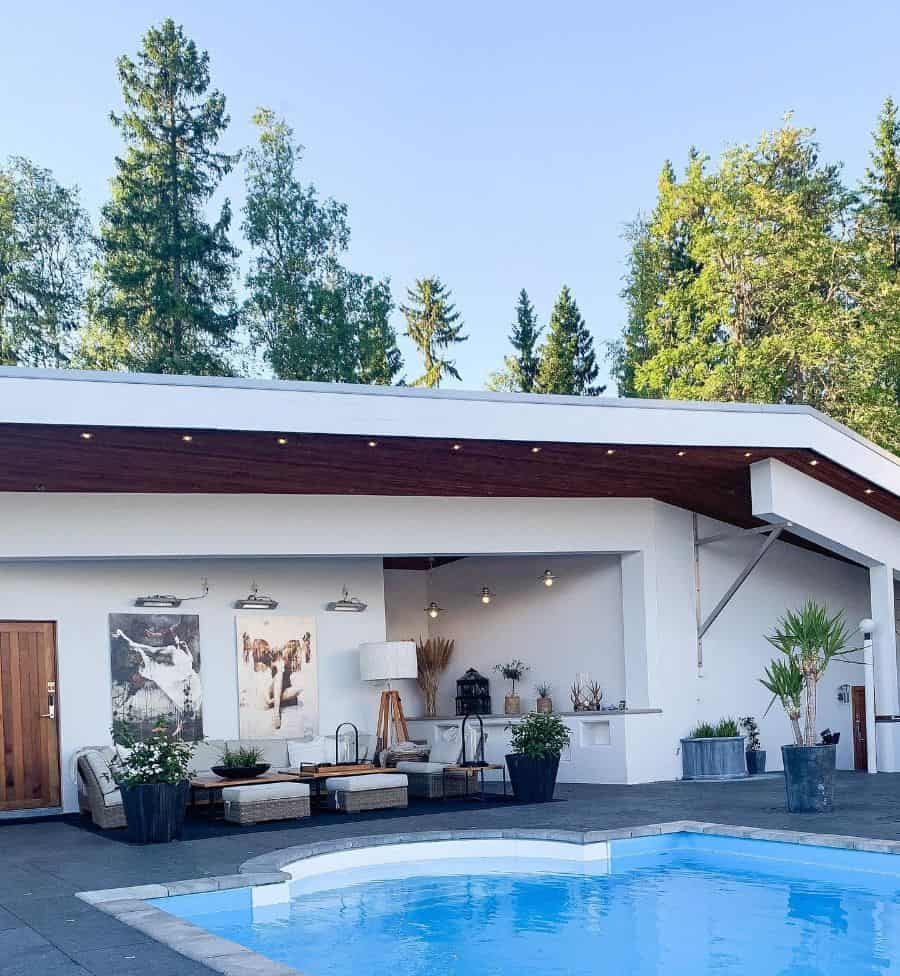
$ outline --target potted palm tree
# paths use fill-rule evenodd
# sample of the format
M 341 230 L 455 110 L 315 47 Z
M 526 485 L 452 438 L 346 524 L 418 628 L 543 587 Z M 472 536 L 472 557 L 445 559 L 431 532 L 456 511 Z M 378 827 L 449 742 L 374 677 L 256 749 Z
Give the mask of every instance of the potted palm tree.
M 533 712 L 528 714 L 518 723 L 508 726 L 513 752 L 505 756 L 514 796 L 523 802 L 547 802 L 553 798 L 561 753 L 569 743 L 570 731 L 563 721 L 556 715 Z
M 184 820 L 189 791 L 188 768 L 192 753 L 192 744 L 175 739 L 165 727 L 155 727 L 148 739 L 130 744 L 120 740 L 115 744 L 126 746 L 129 751 L 118 755 L 112 767 L 115 780 L 120 788 L 130 841 L 142 844 L 168 842 L 180 833 Z
M 778 699 L 790 720 L 794 738 L 793 744 L 782 746 L 787 804 L 789 812 L 827 812 L 833 809 L 836 745 L 816 742 L 817 686 L 831 661 L 855 649 L 847 647 L 849 636 L 842 611 L 830 616 L 826 606 L 808 600 L 799 611 L 787 611 L 767 640 L 784 655 L 772 661 L 761 682 L 773 695 L 769 708 Z

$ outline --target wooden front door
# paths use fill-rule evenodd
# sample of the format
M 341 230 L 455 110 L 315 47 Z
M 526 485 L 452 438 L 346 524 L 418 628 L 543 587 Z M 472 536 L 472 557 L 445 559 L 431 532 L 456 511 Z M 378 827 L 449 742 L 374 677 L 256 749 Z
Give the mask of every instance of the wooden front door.
M 16 622 L 0 622 L 0 811 L 60 806 L 60 780 L 56 680 L 56 628 L 53 622 Z
M 868 769 L 867 748 L 866 703 L 864 686 L 853 686 L 851 691 L 852 701 L 852 727 L 854 758 L 854 769 L 864 771 Z

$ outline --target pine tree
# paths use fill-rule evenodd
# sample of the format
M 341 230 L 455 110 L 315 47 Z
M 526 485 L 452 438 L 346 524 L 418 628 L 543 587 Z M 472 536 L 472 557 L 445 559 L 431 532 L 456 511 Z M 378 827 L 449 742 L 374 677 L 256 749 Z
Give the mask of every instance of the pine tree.
M 461 379 L 454 360 L 443 357 L 443 351 L 469 339 L 461 333 L 464 325 L 450 298 L 450 291 L 438 277 L 416 279 L 414 288 L 407 289 L 408 304 L 400 306 L 407 323 L 407 335 L 413 342 L 423 358 L 424 374 L 412 384 L 416 386 L 438 387 L 445 376 Z
M 598 372 L 592 336 L 568 287 L 563 285 L 553 309 L 545 341 L 540 350 L 540 361 L 535 387 L 537 393 L 573 395 L 597 395 L 605 389 L 594 385 Z
M 209 58 L 170 18 L 145 33 L 136 62 L 124 55 L 117 61 L 125 111 L 111 116 L 127 147 L 123 156 L 117 159 L 111 199 L 103 209 L 100 237 L 99 283 L 94 303 L 96 320 L 84 348 L 83 359 L 119 355 L 125 368 L 164 373 L 222 374 L 231 371 L 226 358 L 238 319 L 232 288 L 236 250 L 227 238 L 232 214 L 227 199 L 211 225 L 204 214 L 223 177 L 231 171 L 238 157 L 218 151 L 216 147 L 228 123 L 224 95 L 210 88 Z
M 260 346 L 264 358 L 279 378 L 331 382 L 391 383 L 403 364 L 389 316 L 393 307 L 389 283 L 348 271 L 339 260 L 348 247 L 350 234 L 346 206 L 331 199 L 320 200 L 315 186 L 302 183 L 297 173 L 302 157 L 302 147 L 295 143 L 291 127 L 268 109 L 260 109 L 252 119 L 259 129 L 259 143 L 248 151 L 243 229 L 251 250 L 246 313 L 251 339 Z
M 61 186 L 49 171 L 22 157 L 13 157 L 5 170 L 0 170 L 0 363 L 44 367 L 60 367 L 68 364 L 76 330 L 82 325 L 86 275 L 91 253 L 89 218 L 80 203 L 77 190 Z

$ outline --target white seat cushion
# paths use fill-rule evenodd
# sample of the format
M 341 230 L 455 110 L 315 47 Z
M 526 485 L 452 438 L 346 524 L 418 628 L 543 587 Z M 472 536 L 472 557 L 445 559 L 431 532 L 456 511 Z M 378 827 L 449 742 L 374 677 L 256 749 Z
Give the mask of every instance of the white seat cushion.
M 223 801 L 227 802 L 250 803 L 271 800 L 290 799 L 308 797 L 310 792 L 309 785 L 300 783 L 284 782 L 280 783 L 262 784 L 254 786 L 239 786 L 225 787 L 221 790 Z
M 190 768 L 197 772 L 210 771 L 213 766 L 221 764 L 222 757 L 225 747 L 225 740 L 204 739 L 193 744 Z
M 459 761 L 462 747 L 462 741 L 457 729 L 451 729 L 443 734 L 438 733 L 438 737 L 430 751 L 429 760 L 431 762 L 453 765 Z
M 333 749 L 330 756 L 327 755 L 327 745 L 324 737 L 319 737 L 309 740 L 292 740 L 287 743 L 290 768 L 299 768 L 302 764 L 321 763 L 333 758 Z
M 108 807 L 122 806 L 122 798 L 120 790 L 116 789 L 111 792 L 103 794 L 103 802 L 105 807 L 110 808 Z
M 83 755 L 99 784 L 101 790 L 104 795 L 112 793 L 118 790 L 107 761 L 99 750 L 91 749 L 85 751 Z
M 433 774 L 441 774 L 448 765 L 454 765 L 437 762 L 430 762 L 400 761 L 395 765 L 397 770 L 404 773 Z
M 331 777 L 326 780 L 326 788 L 328 792 L 362 792 L 381 789 L 408 787 L 408 780 L 406 774 L 395 774 L 383 773 L 346 777 Z

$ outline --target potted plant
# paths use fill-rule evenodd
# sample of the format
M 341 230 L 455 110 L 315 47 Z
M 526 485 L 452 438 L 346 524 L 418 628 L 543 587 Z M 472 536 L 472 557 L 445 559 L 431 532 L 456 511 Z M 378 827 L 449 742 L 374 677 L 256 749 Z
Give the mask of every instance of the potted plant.
M 537 712 L 543 714 L 551 714 L 553 710 L 553 704 L 551 696 L 551 685 L 546 682 L 539 682 L 536 686 L 537 695 L 536 708 Z
M 516 798 L 525 802 L 547 802 L 553 798 L 561 752 L 569 744 L 570 730 L 558 716 L 534 712 L 527 715 L 519 722 L 509 727 L 512 750 L 506 757 L 513 793 Z
M 417 666 L 417 682 L 425 697 L 425 716 L 434 717 L 437 713 L 437 692 L 441 676 L 447 668 L 455 646 L 454 640 L 440 637 L 430 637 L 426 639 L 420 636 L 416 642 Z
M 816 742 L 817 686 L 829 664 L 834 658 L 852 652 L 847 646 L 849 635 L 842 611 L 830 616 L 826 606 L 808 600 L 799 611 L 787 611 L 768 640 L 784 657 L 773 660 L 760 681 L 773 695 L 769 708 L 776 699 L 781 703 L 791 723 L 795 743 L 782 746 L 787 804 L 789 812 L 827 812 L 833 809 L 836 745 Z
M 746 748 L 745 755 L 748 775 L 759 775 L 766 772 L 766 751 L 761 748 L 758 724 L 753 716 L 747 716 L 740 719 L 740 726 L 746 737 Z
M 227 779 L 249 779 L 254 778 L 268 771 L 270 764 L 262 762 L 263 751 L 256 747 L 239 747 L 236 751 L 226 747 L 221 754 L 221 764 L 212 767 L 212 771 L 218 776 Z
M 180 833 L 183 824 L 189 791 L 188 768 L 192 752 L 192 745 L 174 738 L 165 727 L 156 727 L 145 741 L 131 742 L 118 740 L 115 744 L 127 747 L 129 751 L 117 755 L 112 767 L 114 776 L 121 793 L 129 837 L 132 842 L 142 844 L 168 842 Z
M 516 658 L 507 663 L 494 665 L 494 670 L 511 682 L 511 693 L 505 696 L 504 710 L 506 715 L 520 715 L 521 707 L 520 697 L 516 692 L 516 682 L 521 680 L 529 669 L 523 662 Z
M 740 735 L 737 722 L 731 718 L 723 718 L 715 725 L 708 722 L 700 722 L 681 742 L 683 776 L 684 780 L 727 780 L 747 777 L 744 750 L 744 737 Z

